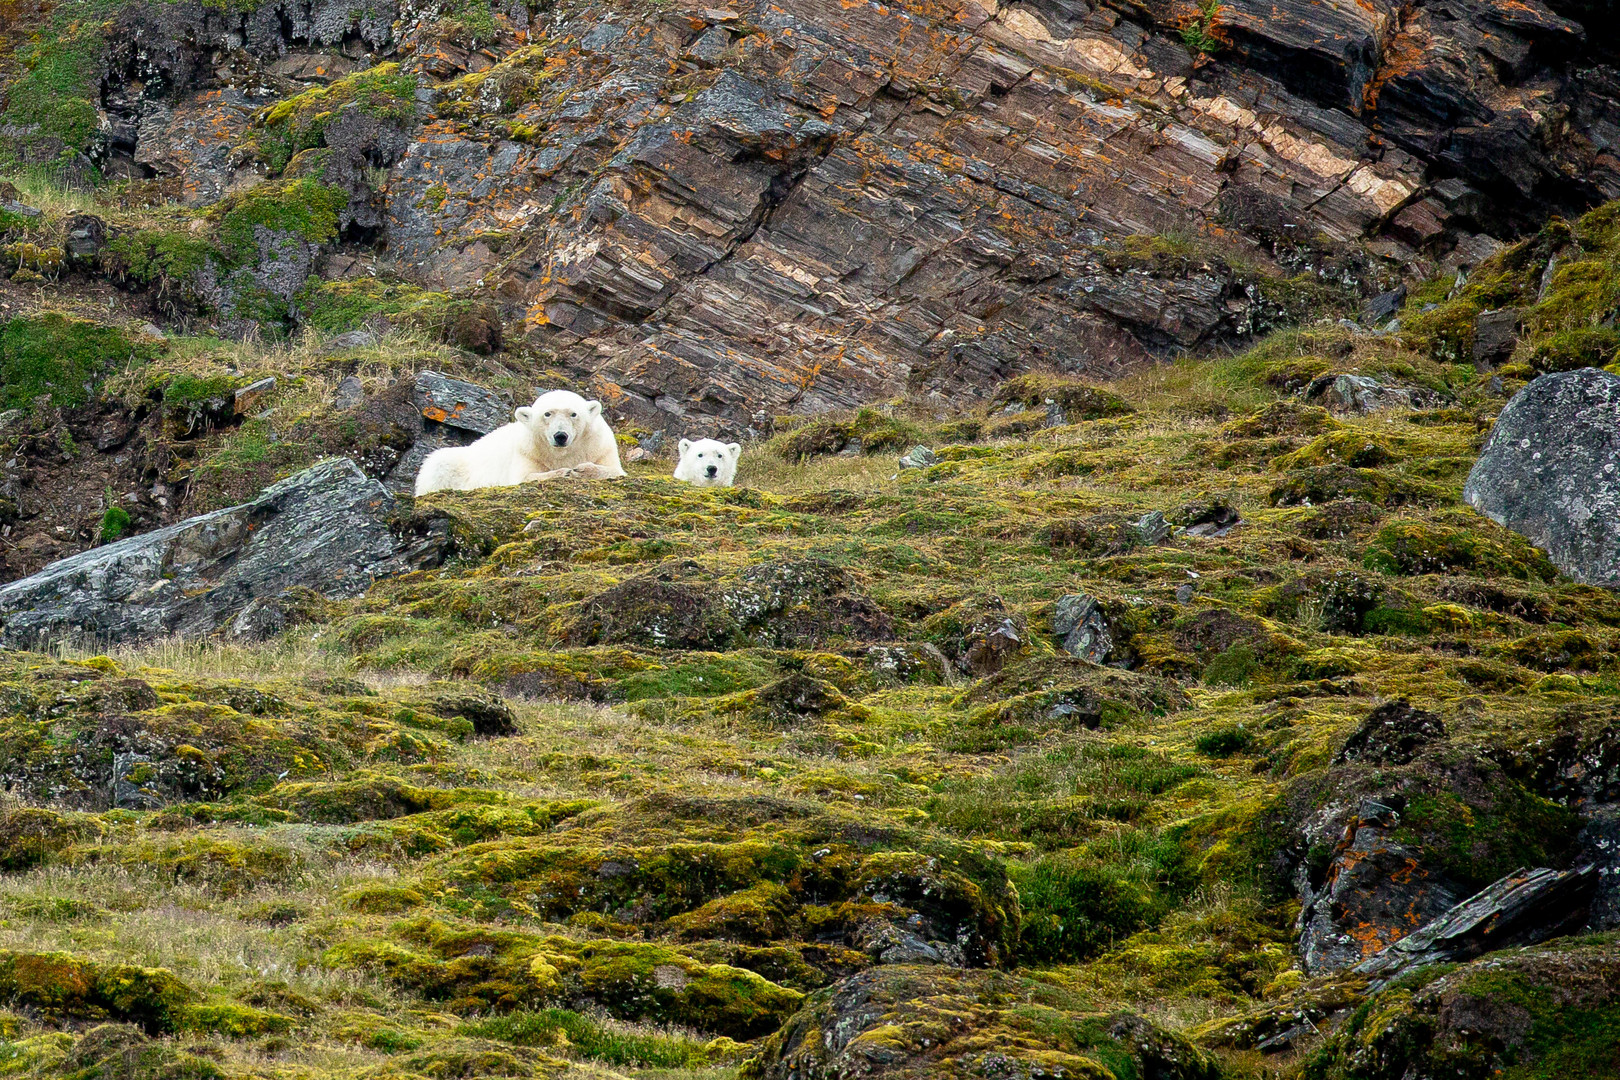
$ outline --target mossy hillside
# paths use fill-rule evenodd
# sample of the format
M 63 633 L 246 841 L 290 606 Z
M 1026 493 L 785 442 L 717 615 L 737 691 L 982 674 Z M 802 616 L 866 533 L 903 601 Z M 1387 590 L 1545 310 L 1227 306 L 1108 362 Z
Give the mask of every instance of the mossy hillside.
M 1292 879 L 1273 865 L 1318 795 L 1343 794 L 1337 750 L 1376 703 L 1402 696 L 1443 716 L 1450 735 L 1419 762 L 1355 776 L 1356 794 L 1405 793 L 1402 842 L 1458 882 L 1481 883 L 1522 863 L 1567 863 L 1575 820 L 1555 784 L 1504 751 L 1556 737 L 1577 701 L 1610 716 L 1620 602 L 1549 574 L 1537 553 L 1460 505 L 1461 473 L 1502 399 L 1480 378 L 1403 351 L 1398 341 L 1316 330 L 1267 343 L 1260 356 L 1180 365 L 1100 388 L 1133 411 L 1057 424 L 1042 396 L 1018 434 L 985 434 L 986 411 L 949 416 L 899 404 L 824 420 L 897 433 L 892 450 L 794 459 L 749 450 L 736 489 L 695 490 L 642 463 L 624 480 L 433 496 L 417 509 L 446 514 L 459 551 L 444 569 L 383 582 L 359 600 L 314 605 L 284 639 L 257 647 L 159 648 L 76 662 L 14 655 L 0 671 L 5 761 L 22 838 L 0 883 L 1 915 L 31 950 L 171 971 L 211 1007 L 222 1069 L 281 1073 L 276 1040 L 297 1040 L 316 1060 L 395 1073 L 423 1068 L 732 1070 L 735 1057 L 696 1055 L 711 1039 L 766 1037 L 814 995 L 851 978 L 889 978 L 893 957 L 924 946 L 965 967 L 908 968 L 908 1001 L 943 1001 L 961 981 L 1008 979 L 1028 1001 L 939 1005 L 988 1039 L 1079 1068 L 1135 1060 L 1084 1018 L 1145 1009 L 1181 1028 L 1291 1000 Z M 1302 406 L 1263 373 L 1311 355 L 1359 369 L 1432 375 L 1443 408 L 1365 417 Z M 1124 668 L 1100 667 L 1066 655 L 1051 629 L 1058 596 L 1096 597 Z M 1412 498 L 1272 502 L 1273 489 L 1324 468 Z M 1173 527 L 1164 542 L 1061 543 L 1054 521 L 1122 537 L 1155 510 Z M 508 696 L 509 734 L 482 735 L 455 698 Z M 129 774 L 124 806 L 110 806 L 113 754 L 133 737 L 151 760 Z M 893 459 L 918 441 L 938 452 L 940 465 L 899 472 Z M 1242 519 L 1221 537 L 1196 535 L 1220 504 Z M 186 936 L 155 930 L 180 906 L 196 914 Z M 29 1018 L 17 1038 L 46 1037 L 47 1022 Z M 284 440 L 296 419 L 264 420 Z M 1385 450 L 1351 465 L 1340 451 Z

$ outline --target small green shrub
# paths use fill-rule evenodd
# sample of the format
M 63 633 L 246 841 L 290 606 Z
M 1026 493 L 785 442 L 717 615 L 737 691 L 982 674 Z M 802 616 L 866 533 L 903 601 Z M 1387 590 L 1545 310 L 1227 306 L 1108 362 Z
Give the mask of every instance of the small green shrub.
M 1240 723 L 1201 735 L 1195 741 L 1195 749 L 1200 753 L 1210 757 L 1223 758 L 1250 751 L 1254 748 L 1256 741 L 1255 734 Z
M 101 542 L 106 543 L 117 539 L 124 535 L 132 523 L 132 519 L 128 512 L 120 507 L 114 505 L 107 508 L 102 517 L 99 534 Z

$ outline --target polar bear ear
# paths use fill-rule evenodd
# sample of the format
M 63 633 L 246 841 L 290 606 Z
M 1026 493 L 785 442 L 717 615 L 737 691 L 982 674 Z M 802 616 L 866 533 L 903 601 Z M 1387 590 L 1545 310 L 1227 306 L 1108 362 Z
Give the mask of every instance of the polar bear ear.
M 592 417 L 596 417 L 601 415 L 602 407 L 600 401 L 589 401 L 586 406 L 587 414 Z
M 515 408 L 513 415 L 515 420 L 520 423 L 528 424 L 533 415 L 533 411 L 532 407 L 526 406 Z
M 692 445 L 691 440 L 685 439 L 680 439 L 678 446 L 678 452 L 683 457 L 686 455 Z
M 729 443 L 726 448 L 727 450 L 734 459 L 740 455 L 741 445 L 737 443 Z

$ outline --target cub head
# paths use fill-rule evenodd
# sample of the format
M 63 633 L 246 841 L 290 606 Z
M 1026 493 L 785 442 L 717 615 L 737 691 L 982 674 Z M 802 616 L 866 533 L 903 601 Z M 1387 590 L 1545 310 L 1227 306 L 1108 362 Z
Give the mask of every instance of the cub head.
M 553 449 L 562 449 L 574 444 L 602 414 L 600 401 L 588 401 L 571 392 L 558 390 L 540 395 L 532 406 L 519 407 L 514 412 L 514 420 L 527 426 L 533 433 L 537 443 Z
M 684 439 L 679 442 L 680 460 L 673 474 L 675 479 L 701 486 L 732 486 L 742 446 L 736 443 L 725 444 L 713 439 L 688 440 Z

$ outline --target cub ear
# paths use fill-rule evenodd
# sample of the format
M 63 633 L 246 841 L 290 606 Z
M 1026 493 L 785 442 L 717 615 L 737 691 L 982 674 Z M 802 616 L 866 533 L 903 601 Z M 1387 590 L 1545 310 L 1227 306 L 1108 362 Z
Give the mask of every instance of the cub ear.
M 678 451 L 680 455 L 684 457 L 692 445 L 691 441 L 687 439 L 680 439 L 678 446 Z
M 594 400 L 587 403 L 586 410 L 589 415 L 593 417 L 600 416 L 602 409 L 600 401 Z
M 515 409 L 513 415 L 515 420 L 521 423 L 528 424 L 533 414 L 533 408 L 529 406 L 523 406 Z
M 736 458 L 740 455 L 741 445 L 737 443 L 729 443 L 726 448 L 732 457 Z

